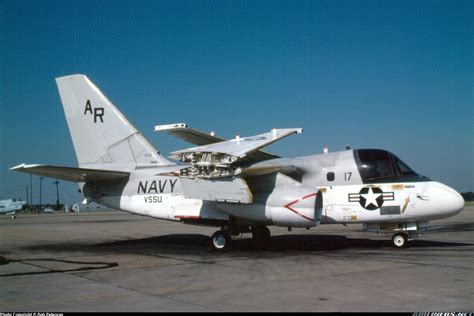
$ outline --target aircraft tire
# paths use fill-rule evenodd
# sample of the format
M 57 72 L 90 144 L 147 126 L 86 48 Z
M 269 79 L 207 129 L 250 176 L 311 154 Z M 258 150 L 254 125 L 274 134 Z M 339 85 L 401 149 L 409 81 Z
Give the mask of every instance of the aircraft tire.
M 230 235 L 227 231 L 221 230 L 214 233 L 211 238 L 211 245 L 214 251 L 223 251 L 227 250 L 230 246 L 231 241 L 231 237 Z
M 392 244 L 394 248 L 400 249 L 402 248 L 406 248 L 408 243 L 408 235 L 405 233 L 395 233 L 392 237 Z

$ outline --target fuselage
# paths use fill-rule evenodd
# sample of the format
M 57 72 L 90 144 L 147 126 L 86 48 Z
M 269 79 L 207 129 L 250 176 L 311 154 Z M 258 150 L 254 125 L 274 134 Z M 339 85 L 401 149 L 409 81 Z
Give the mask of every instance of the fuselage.
M 349 223 L 394 223 L 421 222 L 453 216 L 463 210 L 464 201 L 458 192 L 450 187 L 417 174 L 397 157 L 389 152 L 381 150 L 348 150 L 344 151 L 296 158 L 281 158 L 260 162 L 251 166 L 258 167 L 284 166 L 279 173 L 244 177 L 254 197 L 251 204 L 235 203 L 224 203 L 185 198 L 179 177 L 173 174 L 177 166 L 170 166 L 136 169 L 131 173 L 129 178 L 113 185 L 109 183 L 87 183 L 82 190 L 86 196 L 108 206 L 129 212 L 156 218 L 200 224 L 218 224 L 226 221 L 233 220 L 249 224 L 273 225 L 289 227 L 312 227 L 320 224 Z

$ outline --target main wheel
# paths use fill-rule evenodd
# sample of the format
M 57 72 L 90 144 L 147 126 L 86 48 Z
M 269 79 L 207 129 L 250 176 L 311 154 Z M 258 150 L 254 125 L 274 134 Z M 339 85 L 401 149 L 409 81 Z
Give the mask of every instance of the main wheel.
M 230 234 L 225 231 L 222 230 L 215 232 L 212 237 L 212 245 L 213 249 L 218 251 L 222 251 L 228 248 L 230 244 L 231 240 Z
M 397 233 L 392 236 L 392 243 L 395 248 L 404 248 L 407 246 L 408 240 L 408 235 L 405 233 Z

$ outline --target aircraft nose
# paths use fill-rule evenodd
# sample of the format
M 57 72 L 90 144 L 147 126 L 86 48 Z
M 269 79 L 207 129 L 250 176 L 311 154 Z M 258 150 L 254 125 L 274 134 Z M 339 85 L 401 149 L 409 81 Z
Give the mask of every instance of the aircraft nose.
M 463 210 L 464 206 L 464 200 L 462 196 L 458 192 L 452 188 L 436 181 L 433 185 L 432 195 L 436 204 L 436 208 L 438 208 L 440 214 L 445 215 L 442 217 L 450 217 L 455 215 L 459 213 Z

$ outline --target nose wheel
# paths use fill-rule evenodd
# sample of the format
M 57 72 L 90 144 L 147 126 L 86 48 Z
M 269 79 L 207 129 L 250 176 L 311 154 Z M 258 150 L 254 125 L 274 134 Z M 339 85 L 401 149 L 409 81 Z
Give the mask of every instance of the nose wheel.
M 395 248 L 399 248 L 398 249 L 407 247 L 409 235 L 405 233 L 397 233 L 392 236 L 392 244 Z
M 219 251 L 223 251 L 229 248 L 230 247 L 231 239 L 230 233 L 224 230 L 221 230 L 214 233 L 211 238 L 211 245 L 214 250 Z

